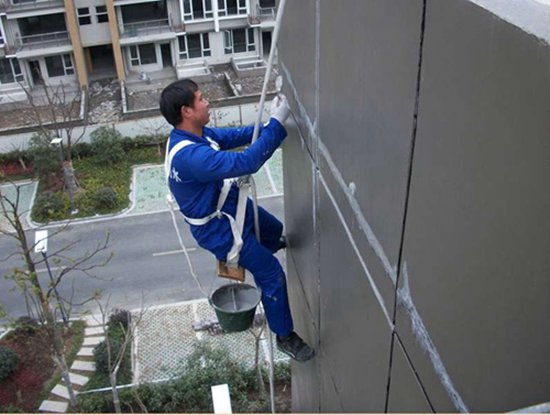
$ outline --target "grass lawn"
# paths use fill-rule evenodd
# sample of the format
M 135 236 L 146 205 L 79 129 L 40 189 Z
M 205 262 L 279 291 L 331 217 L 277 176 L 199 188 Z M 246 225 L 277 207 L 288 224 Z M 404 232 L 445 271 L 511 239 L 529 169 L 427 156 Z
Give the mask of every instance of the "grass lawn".
M 78 160 L 72 160 L 77 180 L 81 189 L 75 197 L 74 206 L 78 211 L 72 215 L 68 194 L 62 188 L 63 179 L 60 175 L 52 177 L 47 181 L 41 180 L 38 189 L 37 196 L 31 217 L 38 222 L 45 222 L 55 220 L 71 219 L 118 212 L 128 207 L 130 202 L 129 198 L 130 186 L 132 178 L 132 166 L 149 163 L 162 163 L 163 155 L 159 154 L 157 146 L 151 146 L 132 149 L 127 151 L 122 161 L 112 165 L 101 163 L 94 157 L 89 157 Z M 106 187 L 111 188 L 114 192 L 110 203 L 98 204 L 97 195 L 98 190 Z M 40 199 L 48 195 L 47 199 Z

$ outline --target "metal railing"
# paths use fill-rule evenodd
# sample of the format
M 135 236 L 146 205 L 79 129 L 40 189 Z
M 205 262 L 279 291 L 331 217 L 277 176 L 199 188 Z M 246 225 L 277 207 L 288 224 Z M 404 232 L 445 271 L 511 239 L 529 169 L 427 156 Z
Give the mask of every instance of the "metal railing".
M 275 20 L 276 16 L 276 7 L 261 7 L 258 3 L 257 8 L 257 14 L 262 20 L 269 19 Z
M 15 46 L 17 50 L 20 50 L 27 47 L 33 48 L 38 46 L 42 47 L 49 46 L 53 46 L 64 45 L 70 43 L 69 35 L 68 31 L 61 31 L 55 32 L 42 34 L 21 36 L 17 36 L 15 42 Z
M 27 9 L 43 9 L 53 7 L 59 7 L 64 5 L 63 0 L 3 0 L 4 8 L 8 11 L 21 11 Z
M 167 17 L 166 19 L 162 19 L 154 20 L 132 23 L 124 24 L 122 31 L 122 37 L 130 37 L 143 36 L 145 35 L 162 33 L 171 30 L 170 21 Z

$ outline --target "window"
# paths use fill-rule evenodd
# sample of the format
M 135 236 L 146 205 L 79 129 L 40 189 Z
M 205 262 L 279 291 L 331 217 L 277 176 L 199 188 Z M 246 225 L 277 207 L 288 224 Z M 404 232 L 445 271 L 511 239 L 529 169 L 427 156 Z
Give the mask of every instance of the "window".
M 251 29 L 237 29 L 226 31 L 224 33 L 224 46 L 225 54 L 240 53 L 250 51 L 255 51 L 254 31 L 250 28 Z
M 154 44 L 150 43 L 151 44 L 145 44 L 134 46 L 130 46 L 130 61 L 132 66 L 137 66 L 157 63 L 156 50 Z
M 225 16 L 236 15 L 247 14 L 247 0 L 218 0 L 218 10 L 219 16 Z
M 203 34 L 198 34 L 182 36 L 178 37 L 179 51 L 179 59 L 186 59 L 199 58 L 204 57 L 211 56 L 208 33 L 201 33 Z
M 212 0 L 184 0 L 183 4 L 184 12 L 183 10 L 184 17 L 184 21 L 212 18 L 213 17 L 212 4 Z
M 108 18 L 107 7 L 105 6 L 95 6 L 95 10 L 97 19 L 97 23 L 104 23 L 108 22 Z
M 19 61 L 15 58 L 0 58 L 0 84 L 12 83 L 19 82 L 23 82 L 24 78 L 20 68 Z
M 83 7 L 85 8 L 78 8 L 77 10 L 78 20 L 80 25 L 86 25 L 91 24 L 91 18 L 90 11 L 88 7 Z
M 53 56 L 45 58 L 48 75 L 50 77 L 54 77 L 70 75 L 74 75 L 74 69 L 71 56 L 68 54 Z
M 0 45 L 4 45 L 5 43 L 5 39 L 4 30 L 2 22 L 2 20 L 0 17 Z

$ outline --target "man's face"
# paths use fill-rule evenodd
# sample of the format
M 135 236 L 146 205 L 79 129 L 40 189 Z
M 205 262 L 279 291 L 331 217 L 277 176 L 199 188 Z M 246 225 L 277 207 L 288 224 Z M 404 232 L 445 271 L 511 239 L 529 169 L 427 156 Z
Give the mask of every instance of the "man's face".
M 198 124 L 202 126 L 206 125 L 210 120 L 209 107 L 209 103 L 204 97 L 201 91 L 197 90 L 194 95 L 195 96 L 193 108 L 189 108 L 190 118 Z

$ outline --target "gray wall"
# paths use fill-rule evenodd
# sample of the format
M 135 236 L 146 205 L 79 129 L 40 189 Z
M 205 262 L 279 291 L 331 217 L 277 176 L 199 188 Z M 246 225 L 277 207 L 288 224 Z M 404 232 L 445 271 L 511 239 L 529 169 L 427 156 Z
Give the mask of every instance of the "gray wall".
M 550 48 L 546 31 L 550 21 L 550 7 L 526 0 L 521 24 L 513 20 L 514 0 L 338 0 L 296 0 L 287 2 L 279 45 L 280 67 L 293 114 L 284 148 L 286 227 L 290 248 L 287 252 L 289 291 L 297 331 L 317 349 L 318 357 L 304 364 L 293 364 L 293 411 L 301 412 L 400 412 L 506 411 L 550 400 L 550 334 L 548 328 L 550 289 L 550 196 L 545 185 L 550 174 L 550 116 Z

